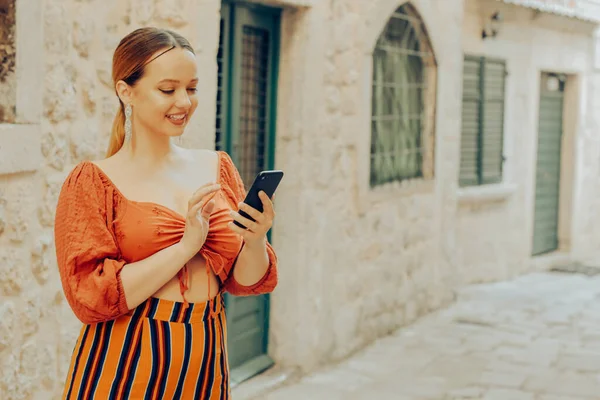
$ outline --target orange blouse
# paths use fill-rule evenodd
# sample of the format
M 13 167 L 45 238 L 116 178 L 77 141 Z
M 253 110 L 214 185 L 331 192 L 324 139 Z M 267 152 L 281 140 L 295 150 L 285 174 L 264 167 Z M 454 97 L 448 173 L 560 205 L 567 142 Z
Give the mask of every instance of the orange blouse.
M 136 262 L 178 242 L 182 238 L 185 227 L 185 217 L 174 210 L 156 203 L 128 200 L 96 164 L 85 160 L 77 165 L 68 176 L 61 190 L 56 211 L 54 232 L 57 260 L 63 288 L 66 298 L 77 317 L 84 323 L 95 323 L 114 319 L 127 313 L 128 309 L 119 273 L 125 264 Z M 219 182 L 222 188 L 213 195 L 215 207 L 211 216 L 208 236 L 199 253 L 205 258 L 208 267 L 212 270 L 222 284 L 222 289 L 238 296 L 255 295 L 271 292 L 275 287 L 278 279 L 276 255 L 271 245 L 267 243 L 269 267 L 264 276 L 253 286 L 243 286 L 234 279 L 232 270 L 243 243 L 241 237 L 229 229 L 227 225 L 233 219 L 229 215 L 229 209 L 237 209 L 237 204 L 245 198 L 244 186 L 239 173 L 227 153 L 219 151 Z M 187 269 L 185 265 L 178 275 L 183 300 L 187 285 Z

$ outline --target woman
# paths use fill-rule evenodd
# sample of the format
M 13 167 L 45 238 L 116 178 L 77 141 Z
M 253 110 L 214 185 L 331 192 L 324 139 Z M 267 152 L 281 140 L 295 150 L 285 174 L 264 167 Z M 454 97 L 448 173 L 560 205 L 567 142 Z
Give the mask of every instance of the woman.
M 64 399 L 227 399 L 230 395 L 223 293 L 227 291 L 234 295 L 252 295 L 271 292 L 277 284 L 276 255 L 265 238 L 275 216 L 270 199 L 262 192 L 263 213 L 244 205 L 244 186 L 230 157 L 224 152 L 184 149 L 173 145 L 170 139 L 181 136 L 198 103 L 196 88 L 198 78 L 193 48 L 182 36 L 168 30 L 145 28 L 134 31 L 121 41 L 113 56 L 113 78 L 121 106 L 114 122 L 107 159 L 95 162 L 84 161 L 76 166 L 64 183 L 56 210 L 55 237 L 57 257 L 64 293 L 75 314 L 84 324 L 75 346 L 63 394 Z M 256 222 L 244 218 L 235 211 L 239 208 L 247 212 Z M 235 219 L 249 228 L 244 230 L 231 223 Z

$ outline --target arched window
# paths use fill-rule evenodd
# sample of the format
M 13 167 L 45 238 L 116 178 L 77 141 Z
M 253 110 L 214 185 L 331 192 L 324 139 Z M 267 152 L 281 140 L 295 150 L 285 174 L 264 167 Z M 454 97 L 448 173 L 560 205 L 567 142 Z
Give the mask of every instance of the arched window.
M 371 162 L 370 181 L 372 187 L 389 182 L 418 178 L 431 178 L 433 174 L 433 133 L 435 102 L 435 58 L 423 22 L 414 8 L 407 3 L 397 9 L 389 19 L 375 46 L 373 58 L 372 112 L 371 135 Z

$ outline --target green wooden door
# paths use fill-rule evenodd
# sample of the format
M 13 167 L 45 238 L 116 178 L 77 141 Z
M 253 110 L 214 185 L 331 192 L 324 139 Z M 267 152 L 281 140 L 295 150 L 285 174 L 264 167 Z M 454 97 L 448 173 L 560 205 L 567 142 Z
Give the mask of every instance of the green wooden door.
M 538 255 L 558 249 L 558 225 L 560 182 L 561 154 L 561 146 L 563 125 L 564 80 L 560 80 L 556 88 L 551 90 L 548 85 L 549 79 L 556 79 L 556 77 L 544 73 L 541 78 L 540 95 L 538 145 L 537 159 L 533 243 L 533 255 Z
M 279 10 L 270 8 L 228 2 L 222 5 L 221 16 L 221 31 L 218 56 L 218 77 L 216 147 L 227 151 L 234 161 L 248 190 L 255 177 L 261 170 L 274 168 L 275 104 L 278 52 Z M 274 363 L 267 354 L 268 332 L 269 296 L 236 297 L 227 295 L 226 300 L 228 327 L 228 349 L 232 383 L 238 383 L 270 367 Z

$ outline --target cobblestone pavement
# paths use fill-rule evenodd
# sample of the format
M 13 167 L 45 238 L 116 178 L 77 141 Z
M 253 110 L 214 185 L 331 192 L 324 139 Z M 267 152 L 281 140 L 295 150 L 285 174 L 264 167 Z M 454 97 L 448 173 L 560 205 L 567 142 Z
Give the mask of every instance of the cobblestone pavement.
M 363 399 L 424 400 L 486 399 L 491 400 L 581 400 L 600 399 L 600 278 L 566 274 L 536 273 L 507 282 L 470 286 L 460 292 L 456 303 L 449 308 L 430 315 L 388 337 L 384 338 L 337 366 L 316 372 L 297 383 L 277 390 L 262 398 L 269 400 L 359 400 Z

